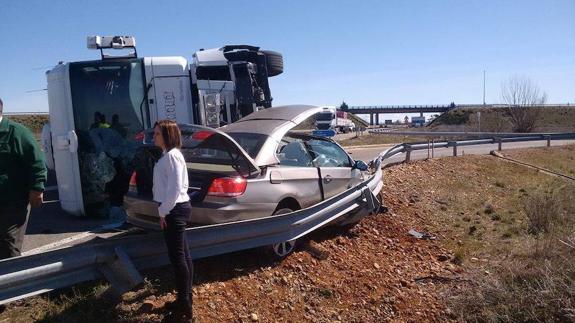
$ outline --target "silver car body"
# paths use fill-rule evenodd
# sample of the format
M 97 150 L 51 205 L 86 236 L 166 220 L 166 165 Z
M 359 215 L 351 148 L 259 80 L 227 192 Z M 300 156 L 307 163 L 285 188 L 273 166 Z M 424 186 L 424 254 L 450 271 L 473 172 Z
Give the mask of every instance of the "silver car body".
M 315 106 L 283 106 L 257 111 L 232 124 L 216 129 L 207 128 L 199 126 L 189 126 L 192 131 L 206 131 L 216 133 L 237 148 L 237 154 L 241 154 L 249 174 L 241 174 L 248 181 L 244 193 L 234 197 L 226 197 L 206 195 L 203 199 L 192 203 L 192 222 L 199 224 L 211 224 L 251 219 L 269 216 L 281 209 L 285 211 L 306 208 L 340 193 L 364 181 L 364 172 L 354 166 L 355 162 L 341 147 L 331 140 L 305 135 L 291 133 L 289 130 L 323 109 Z M 149 228 L 158 228 L 157 203 L 149 198 L 143 198 L 132 192 L 125 199 L 128 221 L 138 226 Z M 214 163 L 188 162 L 190 185 L 194 188 L 196 175 L 208 172 L 214 176 L 225 177 L 234 172 L 233 166 Z M 259 147 L 255 147 L 247 142 L 253 143 L 253 136 L 260 139 Z M 196 187 L 205 191 L 207 187 Z M 182 129 L 183 135 L 188 130 Z

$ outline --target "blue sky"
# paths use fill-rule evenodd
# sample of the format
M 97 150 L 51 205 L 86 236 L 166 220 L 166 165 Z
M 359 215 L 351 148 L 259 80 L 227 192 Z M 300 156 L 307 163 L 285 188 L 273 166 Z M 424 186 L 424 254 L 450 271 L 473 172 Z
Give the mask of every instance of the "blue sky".
M 528 77 L 547 93 L 550 103 L 575 103 L 575 1 L 310 1 L 144 1 L 30 1 L 0 0 L 0 97 L 5 101 L 5 111 L 48 111 L 46 91 L 26 92 L 46 88 L 45 71 L 60 61 L 76 61 L 98 59 L 100 52 L 86 49 L 86 35 L 132 35 L 136 37 L 139 56 L 183 56 L 190 59 L 196 49 L 243 43 L 281 52 L 284 56 L 285 73 L 270 80 L 275 105 L 299 103 L 339 105 L 344 100 L 351 105 L 482 103 L 483 70 L 486 70 L 486 102 L 491 103 L 500 102 L 500 84 L 513 75 Z

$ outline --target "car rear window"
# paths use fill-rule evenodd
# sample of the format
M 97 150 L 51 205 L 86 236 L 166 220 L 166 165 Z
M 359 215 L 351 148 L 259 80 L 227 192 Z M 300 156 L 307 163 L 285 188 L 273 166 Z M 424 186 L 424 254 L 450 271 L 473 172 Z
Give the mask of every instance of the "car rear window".
M 180 125 L 182 137 L 182 146 L 181 151 L 186 161 L 188 169 L 227 174 L 238 174 L 246 176 L 256 170 L 253 165 L 240 150 L 235 142 L 221 133 L 202 127 L 201 128 L 193 125 Z M 149 145 L 153 145 L 153 130 L 148 130 L 145 134 L 144 142 Z M 249 136 L 242 139 L 245 144 L 254 149 L 257 142 L 249 140 Z
M 250 133 L 228 133 L 228 135 L 234 139 L 249 155 L 251 158 L 255 159 L 261 148 L 265 142 L 268 137 L 267 135 Z

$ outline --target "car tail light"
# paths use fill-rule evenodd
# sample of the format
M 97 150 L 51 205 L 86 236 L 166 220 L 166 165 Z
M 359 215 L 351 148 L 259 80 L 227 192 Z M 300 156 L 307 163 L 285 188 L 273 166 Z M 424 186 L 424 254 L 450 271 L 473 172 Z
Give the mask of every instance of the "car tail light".
M 242 195 L 245 191 L 247 186 L 247 180 L 242 177 L 227 177 L 225 178 L 218 178 L 214 179 L 208 190 L 207 195 L 213 196 L 228 197 L 233 197 Z
M 200 141 L 204 140 L 208 138 L 214 134 L 214 133 L 215 132 L 202 130 L 203 131 L 198 131 L 192 134 L 192 139 Z
M 134 171 L 131 176 L 130 178 L 129 185 L 132 186 L 136 186 L 137 184 L 137 175 L 136 171 Z
M 139 141 L 143 142 L 145 139 L 145 133 L 142 131 L 134 135 L 134 139 L 137 141 Z

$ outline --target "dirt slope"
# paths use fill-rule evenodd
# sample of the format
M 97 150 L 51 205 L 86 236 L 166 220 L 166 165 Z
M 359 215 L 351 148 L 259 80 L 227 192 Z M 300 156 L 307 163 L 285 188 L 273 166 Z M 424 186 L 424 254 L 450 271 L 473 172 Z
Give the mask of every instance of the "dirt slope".
M 384 174 L 385 184 L 383 195 L 388 212 L 367 217 L 354 227 L 346 229 L 326 228 L 310 236 L 307 242 L 303 241 L 299 250 L 280 263 L 263 258 L 260 250 L 252 250 L 195 261 L 194 312 L 199 322 L 440 322 L 461 320 L 456 309 L 449 309 L 449 297 L 467 290 L 470 272 L 491 276 L 489 265 L 501 261 L 514 245 L 514 237 L 521 238 L 524 227 L 519 203 L 537 186 L 550 182 L 549 176 L 488 156 L 465 156 L 416 162 L 387 169 Z M 106 295 L 106 285 L 92 284 L 61 296 L 35 298 L 12 305 L 0 316 L 0 320 L 25 321 L 41 319 L 59 322 L 96 321 L 155 322 L 167 318 L 163 303 L 174 299 L 173 275 L 170 266 L 147 272 L 145 285 L 117 300 Z M 428 232 L 438 239 L 432 240 L 416 239 L 407 233 L 411 229 Z

